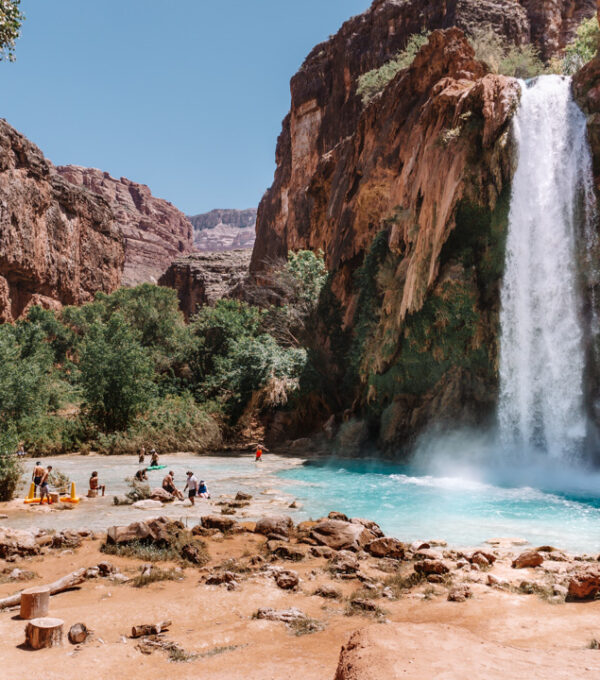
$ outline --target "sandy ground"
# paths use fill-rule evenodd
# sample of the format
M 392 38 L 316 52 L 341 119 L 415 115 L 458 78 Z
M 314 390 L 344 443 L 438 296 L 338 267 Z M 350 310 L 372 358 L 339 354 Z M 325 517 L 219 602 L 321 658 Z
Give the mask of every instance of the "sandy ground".
M 600 637 L 600 602 L 551 604 L 535 596 L 501 591 L 484 585 L 484 573 L 476 577 L 482 582 L 472 584 L 473 598 L 462 603 L 448 602 L 446 588 L 425 584 L 397 600 L 378 600 L 386 612 L 385 622 L 376 624 L 371 617 L 344 614 L 345 603 L 311 595 L 320 583 L 333 584 L 349 596 L 359 585 L 356 580 L 333 580 L 323 559 L 312 558 L 299 563 L 276 562 L 299 573 L 301 579 L 299 592 L 279 590 L 272 578 L 257 574 L 243 581 L 239 590 L 229 591 L 223 586 L 208 586 L 201 582 L 202 573 L 228 559 L 246 560 L 260 551 L 266 539 L 248 532 L 223 539 L 206 539 L 212 561 L 203 571 L 187 567 L 183 581 L 154 583 L 140 589 L 99 578 L 86 581 L 80 588 L 52 597 L 50 615 L 65 620 L 65 632 L 75 622 L 82 622 L 95 631 L 92 639 L 77 648 L 65 640 L 63 647 L 32 652 L 23 648 L 25 622 L 18 618 L 18 610 L 0 611 L 1 678 L 11 680 L 38 673 L 47 680 L 75 677 L 155 679 L 164 677 L 246 680 L 334 679 L 341 647 L 355 630 L 372 625 L 389 635 L 395 624 L 424 624 L 422 629 L 403 638 L 400 625 L 393 647 L 400 658 L 420 660 L 410 678 L 456 678 L 461 674 L 447 674 L 427 659 L 441 649 L 450 669 L 461 669 L 461 659 L 477 659 L 478 646 L 493 645 L 501 645 L 504 653 L 495 660 L 495 672 L 504 671 L 507 678 L 561 678 L 569 668 L 579 668 L 579 677 L 600 678 L 600 651 L 589 649 L 590 640 Z M 107 558 L 129 576 L 139 572 L 141 561 L 103 555 L 99 552 L 100 540 L 86 541 L 75 553 L 51 551 L 45 555 L 0 566 L 26 568 L 40 575 L 26 585 L 47 583 L 77 568 L 92 566 Z M 170 618 L 173 623 L 165 638 L 200 656 L 189 662 L 171 662 L 162 650 L 143 655 L 129 636 L 132 625 L 153 622 Z M 323 631 L 297 637 L 283 623 L 251 619 L 259 607 L 282 609 L 295 606 L 326 625 Z M 501 577 L 532 578 L 535 570 L 511 570 L 509 566 L 496 565 L 493 572 Z M 512 668 L 510 648 L 518 649 L 519 659 L 525 654 L 525 674 Z M 0 585 L 0 597 L 16 592 L 21 586 L 13 582 Z M 478 673 L 470 662 L 469 677 L 486 678 L 486 672 Z M 442 648 L 439 627 L 443 623 L 454 635 L 444 635 Z M 550 658 L 558 674 L 550 675 L 545 661 Z

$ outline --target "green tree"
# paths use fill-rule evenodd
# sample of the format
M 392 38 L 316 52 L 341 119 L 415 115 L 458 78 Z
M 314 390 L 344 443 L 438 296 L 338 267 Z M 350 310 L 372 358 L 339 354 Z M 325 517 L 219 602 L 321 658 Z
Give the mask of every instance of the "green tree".
M 20 35 L 20 30 L 24 17 L 19 8 L 20 0 L 0 0 L 0 61 L 7 59 L 10 61 L 15 61 L 14 51 L 15 43 Z
M 15 454 L 18 443 L 17 437 L 13 427 L 6 429 L 0 429 L 0 501 L 8 501 L 12 499 L 22 472 L 22 466 Z
M 591 60 L 598 52 L 600 45 L 600 27 L 596 15 L 594 17 L 584 20 L 579 26 L 576 32 L 576 38 L 565 48 L 565 55 L 562 61 L 562 72 L 569 75 L 574 73 Z
M 505 38 L 496 33 L 491 26 L 482 26 L 471 31 L 469 41 L 475 52 L 475 58 L 487 65 L 491 72 L 508 76 L 525 79 L 534 77 L 544 73 L 546 69 L 535 46 L 530 44 L 518 46 L 507 42 Z
M 81 353 L 79 381 L 84 394 L 87 410 L 97 425 L 108 431 L 125 430 L 131 423 L 134 417 L 144 409 L 154 395 L 153 372 L 152 360 L 147 350 L 141 345 L 136 336 L 120 313 L 115 313 L 106 324 L 99 322 L 93 323 L 84 339 Z

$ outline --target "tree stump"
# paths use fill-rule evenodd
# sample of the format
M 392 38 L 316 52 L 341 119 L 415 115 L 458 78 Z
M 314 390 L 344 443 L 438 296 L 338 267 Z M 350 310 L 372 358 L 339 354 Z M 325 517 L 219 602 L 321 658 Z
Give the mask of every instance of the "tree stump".
M 54 491 L 49 493 L 50 502 L 52 503 L 56 503 L 60 502 L 60 493 Z
M 50 593 L 50 589 L 46 586 L 37 586 L 22 591 L 20 599 L 20 618 L 28 620 L 47 616 L 49 607 Z
M 37 618 L 28 622 L 25 629 L 26 643 L 30 648 L 34 650 L 62 645 L 63 628 L 64 622 L 62 619 L 45 617 L 47 618 Z

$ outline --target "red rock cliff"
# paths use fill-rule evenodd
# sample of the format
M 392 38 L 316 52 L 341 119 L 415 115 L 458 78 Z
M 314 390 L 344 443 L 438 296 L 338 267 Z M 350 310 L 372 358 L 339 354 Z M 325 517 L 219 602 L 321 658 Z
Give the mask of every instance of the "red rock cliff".
M 111 206 L 125 239 L 125 263 L 123 275 L 123 285 L 131 286 L 146 282 L 156 282 L 175 258 L 190 253 L 194 250 L 193 243 L 193 227 L 185 215 L 169 202 L 155 197 L 147 186 L 133 182 L 125 178 L 116 179 L 101 170 L 70 165 L 56 168 L 71 183 L 85 188 L 103 197 Z
M 96 291 L 112 292 L 121 282 L 124 258 L 123 239 L 110 207 L 105 200 L 83 188 L 74 186 L 61 177 L 39 149 L 4 121 L 0 121 L 0 321 L 11 321 L 23 315 L 29 305 L 38 304 L 48 307 L 56 307 L 62 304 L 80 304 L 91 299 Z
M 405 45 L 410 36 L 423 30 L 456 27 L 466 28 L 489 24 L 516 44 L 534 41 L 546 59 L 555 54 L 572 38 L 580 19 L 594 15 L 596 0 L 386 0 L 376 0 L 368 11 L 347 21 L 335 36 L 314 48 L 291 81 L 291 111 L 284 121 L 276 152 L 277 168 L 273 185 L 266 193 L 259 207 L 256 242 L 251 267 L 256 272 L 267 262 L 285 255 L 288 249 L 308 246 L 325 227 L 312 217 L 308 187 L 319 163 L 341 142 L 356 133 L 363 106 L 356 92 L 356 81 L 360 75 L 383 64 Z M 330 233 L 330 242 L 336 241 L 336 234 Z M 331 264 L 332 253 L 325 251 Z

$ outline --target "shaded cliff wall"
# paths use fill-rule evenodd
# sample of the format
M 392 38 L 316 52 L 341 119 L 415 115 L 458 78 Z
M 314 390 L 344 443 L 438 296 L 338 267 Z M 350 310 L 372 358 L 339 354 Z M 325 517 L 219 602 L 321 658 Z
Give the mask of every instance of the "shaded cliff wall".
M 128 286 L 134 286 L 146 282 L 156 282 L 174 259 L 193 251 L 193 227 L 184 214 L 168 201 L 154 197 L 148 187 L 134 182 L 124 177 L 117 179 L 98 169 L 70 165 L 57 167 L 58 172 L 71 183 L 83 187 L 102 197 L 110 204 L 125 241 L 125 261 L 122 284 Z
M 23 315 L 32 304 L 39 304 L 48 307 L 58 307 L 62 304 L 80 304 L 91 299 L 96 291 L 111 292 L 121 284 L 124 259 L 124 245 L 121 233 L 110 207 L 104 199 L 80 187 L 74 186 L 62 178 L 38 148 L 4 121 L 0 121 L 0 321 L 11 321 Z

